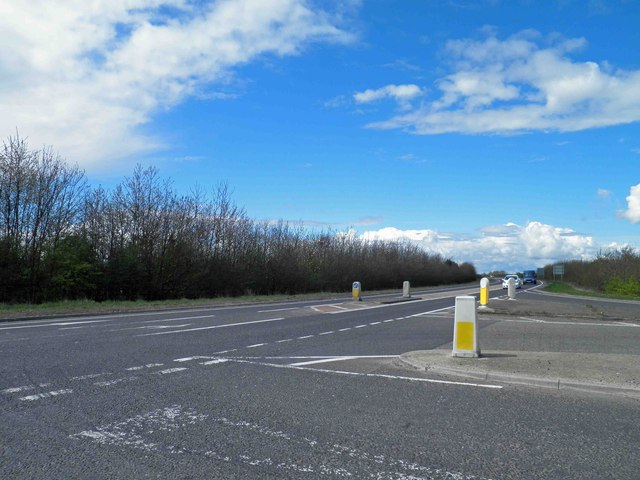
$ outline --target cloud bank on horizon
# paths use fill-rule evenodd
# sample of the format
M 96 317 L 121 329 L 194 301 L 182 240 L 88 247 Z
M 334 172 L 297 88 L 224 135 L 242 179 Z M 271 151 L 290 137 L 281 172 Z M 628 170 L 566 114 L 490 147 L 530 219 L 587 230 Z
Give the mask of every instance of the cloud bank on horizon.
M 524 269 L 541 267 L 565 259 L 579 259 L 586 260 L 594 257 L 602 246 L 598 246 L 591 236 L 578 233 L 568 228 L 556 227 L 532 220 L 523 226 L 510 223 L 482 228 L 477 236 L 444 233 L 428 229 L 416 230 L 402 230 L 392 227 L 367 231 L 361 234 L 360 238 L 370 241 L 407 241 L 430 251 L 459 262 L 472 262 L 479 273 L 505 269 L 512 271 L 520 271 Z M 606 247 L 614 248 L 618 245 L 610 245 Z

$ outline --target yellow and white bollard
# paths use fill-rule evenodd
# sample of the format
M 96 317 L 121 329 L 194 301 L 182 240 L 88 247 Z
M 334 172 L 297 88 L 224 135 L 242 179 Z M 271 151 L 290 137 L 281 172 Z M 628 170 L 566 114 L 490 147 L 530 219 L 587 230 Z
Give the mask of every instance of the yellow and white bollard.
M 478 340 L 476 307 L 476 298 L 473 296 L 457 296 L 455 299 L 455 317 L 454 326 L 453 349 L 452 356 L 457 357 L 467 357 L 476 358 L 480 356 L 480 349 Z
M 354 302 L 361 301 L 361 286 L 360 282 L 357 281 L 352 283 L 352 294 Z
M 484 277 L 483 277 L 480 282 L 480 307 L 483 308 L 487 307 L 489 299 L 489 285 L 490 283 L 488 278 Z

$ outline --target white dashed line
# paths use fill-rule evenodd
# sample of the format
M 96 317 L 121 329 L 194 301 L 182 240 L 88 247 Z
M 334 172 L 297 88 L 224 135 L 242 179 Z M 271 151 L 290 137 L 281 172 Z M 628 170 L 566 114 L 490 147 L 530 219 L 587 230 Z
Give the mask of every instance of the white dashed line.
M 258 343 L 260 344 L 256 344 L 245 347 L 246 348 L 255 348 L 259 347 L 264 346 L 267 344 L 265 343 Z
M 125 378 L 120 378 L 108 381 L 95 382 L 94 385 L 98 386 L 105 387 L 111 386 L 123 382 L 136 380 L 139 377 L 123 377 Z
M 368 324 L 372 326 L 373 325 L 377 325 L 383 323 L 379 321 L 377 322 L 373 322 Z
M 351 327 L 347 328 L 345 328 L 337 330 L 340 332 L 342 332 L 346 331 L 351 330 Z
M 209 356 L 193 356 L 191 357 L 187 357 L 175 359 L 172 361 L 177 362 L 185 362 L 190 361 L 203 359 L 207 360 L 213 358 Z
M 384 320 L 383 323 L 393 322 L 395 319 L 387 319 L 389 320 Z
M 305 339 L 314 337 L 316 335 L 306 335 L 308 336 L 302 336 L 296 338 L 298 339 Z
M 364 325 L 359 325 L 352 328 L 356 329 L 363 328 L 367 326 L 366 324 Z
M 219 359 L 209 360 L 211 361 L 202 362 L 199 364 L 206 366 L 223 363 L 225 363 L 229 361 L 228 359 L 220 358 Z
M 113 374 L 109 372 L 104 372 L 106 373 L 100 373 L 90 374 L 79 376 L 71 377 L 70 380 L 74 381 L 78 381 L 96 378 L 104 376 L 108 376 Z
M 327 335 L 335 333 L 335 331 L 328 331 L 320 333 L 317 335 Z
M 171 368 L 159 371 L 160 372 L 155 372 L 162 375 L 174 373 L 186 370 L 188 370 L 188 368 L 184 367 L 178 367 L 174 368 Z
M 294 339 L 282 339 L 284 340 L 279 340 L 275 342 L 277 343 L 283 343 L 292 341 Z
M 125 370 L 130 371 L 134 371 L 141 370 L 145 368 L 150 368 L 164 366 L 164 364 L 160 363 L 153 363 L 149 364 L 146 364 L 146 365 L 130 367 L 125 369 Z
M 32 401 L 49 398 L 65 394 L 73 393 L 73 389 L 62 389 L 60 390 L 54 391 L 33 395 L 22 397 L 18 400 L 25 401 Z

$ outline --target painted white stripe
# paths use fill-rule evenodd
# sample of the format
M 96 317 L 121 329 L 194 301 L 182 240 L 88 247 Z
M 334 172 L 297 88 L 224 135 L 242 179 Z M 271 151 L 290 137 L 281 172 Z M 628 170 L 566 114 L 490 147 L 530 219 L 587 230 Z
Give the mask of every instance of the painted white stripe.
M 116 384 L 128 381 L 132 381 L 138 379 L 138 377 L 122 377 L 124 378 L 120 378 L 108 381 L 94 382 L 94 385 L 98 386 L 103 387 L 111 386 Z
M 333 362 L 346 360 L 350 360 L 355 358 L 357 357 L 346 356 L 344 357 L 336 357 L 320 359 L 305 361 L 306 362 L 301 362 L 289 364 L 291 366 L 300 366 L 316 364 Z
M 199 364 L 206 366 L 223 363 L 225 363 L 229 361 L 228 359 L 220 358 L 212 360 L 209 361 L 203 362 L 202 362 Z
M 284 311 L 296 310 L 300 308 L 298 307 L 291 307 L 289 308 L 284 308 L 268 310 L 261 310 L 257 312 L 259 313 L 268 313 Z
M 162 363 L 153 363 L 149 364 L 146 364 L 146 365 L 130 367 L 124 370 L 131 371 L 141 370 L 145 368 L 150 368 L 164 366 L 164 364 Z
M 554 321 L 546 320 L 524 317 L 519 317 L 520 320 L 508 319 L 500 319 L 499 321 L 503 322 L 526 323 L 532 323 L 552 325 L 558 325 L 560 326 L 565 325 L 588 326 L 616 327 L 618 328 L 623 327 L 637 327 L 638 325 L 629 324 L 625 324 L 621 322 L 600 323 L 598 322 L 580 322 L 558 321 Z
M 386 323 L 395 321 L 395 319 L 387 319 L 389 320 L 384 320 L 383 323 Z
M 228 349 L 230 350 L 225 350 L 217 352 L 214 352 L 214 355 L 221 354 L 229 353 L 230 352 L 234 352 L 238 350 L 236 349 Z
M 260 347 L 266 345 L 266 343 L 258 343 L 260 344 L 256 344 L 245 347 L 246 348 L 255 348 Z
M 294 339 L 282 339 L 284 340 L 279 340 L 275 342 L 277 343 L 283 343 L 292 341 Z
M 275 318 L 273 319 L 269 319 L 236 323 L 203 327 L 181 330 L 162 332 L 151 333 L 138 335 L 136 336 L 148 336 L 163 335 L 181 333 L 214 329 L 242 326 L 261 323 L 272 322 L 278 321 L 285 320 L 284 318 Z
M 97 378 L 103 376 L 108 376 L 113 374 L 109 372 L 104 372 L 106 373 L 100 373 L 90 374 L 79 376 L 71 377 L 71 379 L 69 380 L 76 381 Z
M 406 317 L 408 318 L 431 314 L 448 310 L 455 308 L 455 305 L 447 307 L 446 307 L 429 311 L 416 314 L 412 315 L 410 317 Z
M 308 336 L 302 336 L 296 338 L 298 339 L 305 339 L 314 337 L 316 335 L 306 335 Z
M 32 390 L 38 387 L 44 388 L 48 387 L 52 385 L 51 383 L 41 383 L 43 384 L 34 385 L 30 385 L 8 388 L 1 391 L 0 392 L 4 394 L 19 393 L 17 392 Z
M 422 378 L 391 375 L 370 373 L 351 372 L 347 371 L 330 370 L 310 368 L 302 366 L 284 365 L 235 359 L 228 359 L 231 361 L 272 367 L 275 368 L 292 369 L 315 372 L 334 374 L 375 378 L 381 378 L 397 380 L 404 380 L 412 382 L 439 384 L 457 386 L 463 386 L 492 389 L 501 389 L 504 387 L 497 385 L 481 384 L 475 383 L 450 381 Z
M 24 401 L 33 401 L 57 396 L 74 392 L 72 389 L 62 389 L 60 390 L 54 391 L 33 395 L 28 396 L 19 398 L 19 400 Z
M 366 327 L 368 325 L 357 325 L 359 326 L 355 326 L 354 329 L 357 329 Z
M 328 331 L 320 333 L 317 335 L 326 335 L 335 333 L 335 331 Z
M 0 330 L 11 330 L 18 329 L 33 328 L 55 326 L 64 326 L 81 324 L 100 323 L 108 321 L 109 320 L 94 320 L 92 321 L 87 321 L 65 322 L 60 322 L 41 324 L 33 324 L 20 325 L 5 327 L 0 327 Z
M 383 322 L 377 321 L 379 322 L 372 322 L 368 324 L 371 326 L 380 324 Z
M 190 357 L 187 357 L 175 359 L 172 361 L 177 362 L 184 362 L 203 359 L 206 359 L 204 360 L 213 358 L 209 356 L 194 356 Z
M 351 330 L 351 327 L 347 328 L 345 328 L 337 330 L 340 332 L 342 332 L 346 331 Z
M 159 371 L 160 372 L 156 372 L 156 373 L 164 375 L 165 374 L 169 374 L 178 372 L 186 370 L 188 370 L 188 368 L 184 367 L 174 367 L 176 368 L 171 368 Z

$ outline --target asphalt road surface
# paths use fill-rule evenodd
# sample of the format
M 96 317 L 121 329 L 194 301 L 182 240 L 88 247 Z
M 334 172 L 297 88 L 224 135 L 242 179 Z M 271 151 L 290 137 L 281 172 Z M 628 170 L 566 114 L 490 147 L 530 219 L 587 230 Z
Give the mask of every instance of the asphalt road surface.
M 443 347 L 451 342 L 453 328 L 450 315 L 455 296 L 471 290 L 430 291 L 418 301 L 382 304 L 371 298 L 359 303 L 340 300 L 211 308 L 0 323 L 0 478 L 23 479 L 320 479 L 638 479 L 640 470 L 640 404 L 637 400 L 488 383 L 468 382 L 412 370 L 396 361 L 403 352 Z

